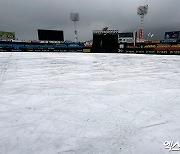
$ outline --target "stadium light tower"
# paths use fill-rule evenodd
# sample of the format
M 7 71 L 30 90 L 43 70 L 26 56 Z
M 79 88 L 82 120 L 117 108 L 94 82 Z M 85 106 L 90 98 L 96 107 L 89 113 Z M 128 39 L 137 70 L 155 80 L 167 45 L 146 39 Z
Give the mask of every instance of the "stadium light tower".
M 148 5 L 144 5 L 146 6 L 139 6 L 137 10 L 137 14 L 140 16 L 141 20 L 139 32 L 139 39 L 143 39 L 143 35 L 144 25 L 144 18 L 146 14 L 147 16 L 148 10 Z
M 70 13 L 70 20 L 74 22 L 74 30 L 75 38 L 75 42 L 78 42 L 77 31 L 77 23 L 79 20 L 79 13 Z

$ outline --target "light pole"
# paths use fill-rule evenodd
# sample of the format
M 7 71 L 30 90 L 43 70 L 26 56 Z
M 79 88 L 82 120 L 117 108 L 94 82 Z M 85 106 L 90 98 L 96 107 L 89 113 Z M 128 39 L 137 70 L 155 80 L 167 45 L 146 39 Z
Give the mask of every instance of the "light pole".
M 78 42 L 77 31 L 77 23 L 79 20 L 79 13 L 70 13 L 70 20 L 74 22 L 74 30 L 75 38 L 75 42 Z
M 144 18 L 145 16 L 148 12 L 148 5 L 144 5 L 146 6 L 139 6 L 137 12 L 137 13 L 140 17 L 141 19 L 140 24 L 139 35 L 139 39 L 143 39 L 144 24 Z

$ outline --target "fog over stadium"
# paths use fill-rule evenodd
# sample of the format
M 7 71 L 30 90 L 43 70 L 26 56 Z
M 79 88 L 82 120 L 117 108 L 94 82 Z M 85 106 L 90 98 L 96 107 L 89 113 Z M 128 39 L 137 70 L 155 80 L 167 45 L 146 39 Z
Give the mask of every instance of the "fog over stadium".
M 37 39 L 37 29 L 55 29 L 64 30 L 65 38 L 67 40 L 74 40 L 73 27 L 73 23 L 69 20 L 70 12 L 78 12 L 80 15 L 80 20 L 78 23 L 78 36 L 80 41 L 88 40 L 92 39 L 92 30 L 97 29 L 101 29 L 107 25 L 110 29 L 117 29 L 121 32 L 124 32 L 138 30 L 140 21 L 140 19 L 137 15 L 137 7 L 141 5 L 149 5 L 149 9 L 148 14 L 145 18 L 145 27 L 144 31 L 145 33 L 144 37 L 146 37 L 149 32 L 154 33 L 154 38 L 163 39 L 164 31 L 171 31 L 180 30 L 180 23 L 179 18 L 180 12 L 179 8 L 180 4 L 180 0 L 158 0 L 156 1 L 148 0 L 93 0 L 89 1 L 85 0 L 51 0 L 53 1 L 45 0 L 0 0 L 0 31 L 12 31 L 16 33 L 16 37 L 20 39 L 32 40 Z

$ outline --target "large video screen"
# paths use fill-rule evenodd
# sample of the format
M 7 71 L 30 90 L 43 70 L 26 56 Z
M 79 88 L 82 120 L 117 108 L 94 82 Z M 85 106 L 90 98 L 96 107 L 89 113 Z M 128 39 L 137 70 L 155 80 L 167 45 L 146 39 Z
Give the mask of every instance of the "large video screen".
M 180 31 L 176 31 L 172 32 L 165 32 L 165 39 L 178 39 L 180 36 Z
M 57 30 L 46 30 L 38 29 L 38 36 L 39 40 L 46 41 L 64 41 L 64 36 L 63 31 Z
M 13 32 L 8 32 L 0 31 L 0 38 L 3 39 L 3 38 L 10 39 L 15 39 L 15 33 Z

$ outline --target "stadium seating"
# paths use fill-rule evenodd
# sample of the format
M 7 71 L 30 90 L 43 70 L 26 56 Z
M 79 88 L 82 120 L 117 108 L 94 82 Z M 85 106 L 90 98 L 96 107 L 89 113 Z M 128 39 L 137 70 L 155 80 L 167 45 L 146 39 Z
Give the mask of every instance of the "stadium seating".
M 156 51 L 169 51 L 171 47 L 171 45 L 165 44 L 163 45 L 159 45 L 153 49 Z
M 175 51 L 180 51 L 180 44 L 176 44 L 178 45 L 172 45 L 170 49 L 170 50 Z
M 147 49 L 152 49 L 156 48 L 156 45 L 147 45 L 143 47 Z

